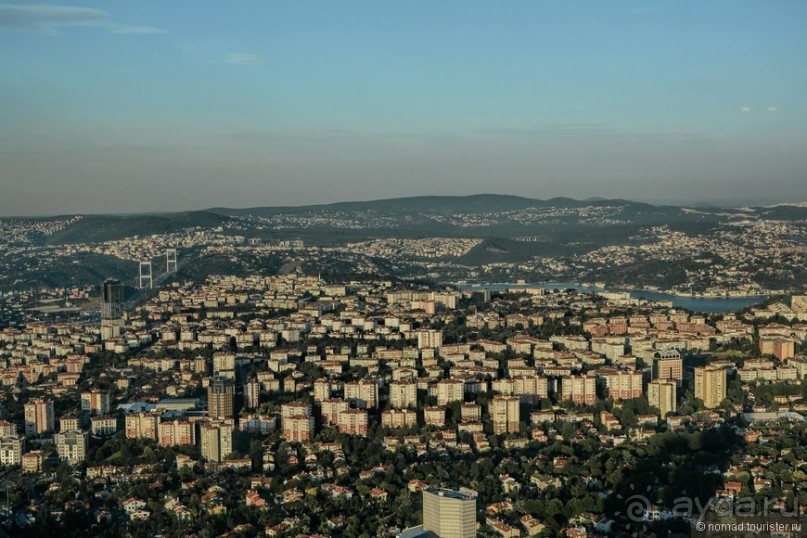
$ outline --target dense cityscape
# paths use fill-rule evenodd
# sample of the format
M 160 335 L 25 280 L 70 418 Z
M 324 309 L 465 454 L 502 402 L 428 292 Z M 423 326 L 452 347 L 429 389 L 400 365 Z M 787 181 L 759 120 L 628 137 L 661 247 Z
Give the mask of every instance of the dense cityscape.
M 354 267 L 352 279 L 304 273 L 309 254 L 360 252 L 368 256 L 454 256 L 476 243 L 468 240 L 388 241 L 309 249 L 300 240 L 270 243 L 190 228 L 182 233 L 106 242 L 92 248 L 126 260 L 145 252 L 134 287 L 111 277 L 96 286 L 63 286 L 2 294 L 2 440 L 3 526 L 9 533 L 48 536 L 57 527 L 63 535 L 136 536 L 534 536 L 687 535 L 704 521 L 721 521 L 720 502 L 748 499 L 768 521 L 799 522 L 807 510 L 807 377 L 807 295 L 787 294 L 763 298 L 736 312 L 702 313 L 634 297 L 628 291 L 598 291 L 533 284 L 457 286 L 426 279 L 370 276 Z M 246 251 L 265 261 L 260 272 L 189 277 L 180 266 L 186 252 L 242 257 Z M 37 249 L 15 221 L 12 249 Z M 625 502 L 648 491 L 638 512 Z M 676 243 L 673 235 L 656 247 L 672 253 Z M 266 268 L 266 256 L 282 257 Z
M 504 0 L 291 0 L 190 1 L 0 0 L 0 538 L 806 538 L 807 528 L 807 3 L 803 0 Z
M 690 297 L 726 297 L 767 296 L 805 291 L 807 259 L 804 248 L 807 237 L 807 206 L 798 203 L 735 209 L 709 209 L 642 204 L 620 200 L 576 201 L 567 199 L 541 200 L 491 195 L 464 197 L 426 197 L 293 208 L 222 209 L 151 216 L 74 215 L 69 217 L 0 219 L 0 283 L 7 292 L 25 293 L 37 288 L 91 287 L 110 275 L 119 275 L 127 286 L 137 286 L 138 262 L 150 261 L 163 268 L 166 249 L 179 249 L 180 276 L 199 280 L 216 273 L 269 275 L 285 267 L 302 267 L 308 274 L 374 275 L 380 278 L 419 278 L 449 283 L 526 282 L 588 283 L 615 290 L 637 289 Z M 343 229 L 339 221 L 352 223 Z

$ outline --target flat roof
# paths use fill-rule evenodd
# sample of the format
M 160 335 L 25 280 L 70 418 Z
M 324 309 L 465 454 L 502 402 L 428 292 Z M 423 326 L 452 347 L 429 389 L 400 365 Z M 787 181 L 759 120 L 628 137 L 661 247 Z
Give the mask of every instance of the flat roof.
M 436 487 L 427 487 L 424 491 L 443 497 L 447 497 L 459 500 L 475 500 L 477 497 L 477 493 L 472 490 L 464 488 L 460 491 L 458 491 L 446 488 Z

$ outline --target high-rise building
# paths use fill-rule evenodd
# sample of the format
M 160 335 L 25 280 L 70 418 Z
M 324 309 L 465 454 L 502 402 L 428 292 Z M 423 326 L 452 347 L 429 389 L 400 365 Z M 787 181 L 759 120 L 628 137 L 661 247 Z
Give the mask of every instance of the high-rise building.
M 680 386 L 683 379 L 683 363 L 680 353 L 676 350 L 661 350 L 654 353 L 652 369 L 652 379 L 665 379 L 674 380 Z
M 764 355 L 773 355 L 780 360 L 791 359 L 795 357 L 795 343 L 791 338 L 779 337 L 760 337 L 759 344 L 760 353 Z
M 110 402 L 110 396 L 108 392 L 103 391 L 96 389 L 89 391 L 81 392 L 81 409 L 89 412 L 93 415 L 105 415 L 109 413 L 111 405 Z
M 357 407 L 369 409 L 373 409 L 377 407 L 379 399 L 379 385 L 376 379 L 367 378 L 358 381 L 350 382 L 344 384 L 344 395 L 346 400 L 354 402 Z
M 448 379 L 437 382 L 436 384 L 436 389 L 437 405 L 444 406 L 453 401 L 464 401 L 465 383 L 459 379 Z
M 443 342 L 443 335 L 441 331 L 424 329 L 417 332 L 418 346 L 419 349 L 430 348 L 439 348 Z
M 246 408 L 255 409 L 260 406 L 260 384 L 255 377 L 246 383 L 244 387 L 244 402 Z
M 159 423 L 159 445 L 164 446 L 196 445 L 195 425 L 187 420 L 176 420 L 165 421 Z
M 285 440 L 291 442 L 308 442 L 314 437 L 315 420 L 311 413 L 311 406 L 305 402 L 292 402 L 281 406 L 281 426 L 283 434 Z M 348 402 L 344 402 L 346 407 Z
M 705 407 L 711 409 L 719 406 L 726 397 L 727 383 L 727 374 L 725 368 L 710 366 L 694 367 L 694 397 L 702 400 Z
M 235 390 L 233 381 L 225 378 L 217 377 L 211 380 L 208 389 L 208 413 L 210 417 L 219 419 L 226 418 L 234 418 L 234 406 Z
M 80 463 L 85 460 L 89 446 L 89 433 L 76 430 L 71 430 L 59 433 L 54 436 L 57 450 L 60 459 L 64 460 L 74 465 Z
M 360 409 L 349 409 L 339 413 L 337 424 L 339 431 L 344 434 L 353 435 L 366 436 L 368 429 L 368 411 Z
M 16 435 L 10 435 L 0 438 L 0 464 L 9 466 L 14 465 L 21 465 L 25 442 L 23 437 Z
M 390 409 L 381 413 L 381 423 L 383 427 L 398 428 L 408 427 L 417 425 L 417 412 L 412 409 Z
M 24 404 L 24 410 L 25 436 L 30 437 L 42 434 L 51 431 L 55 430 L 55 423 L 54 404 L 52 400 L 33 399 Z
M 619 370 L 611 368 L 602 368 L 595 371 L 596 376 L 604 380 L 609 396 L 616 401 L 627 399 L 640 398 L 643 393 L 643 377 L 641 372 Z
M 328 425 L 336 425 L 338 421 L 338 417 L 341 412 L 349 409 L 349 403 L 342 399 L 336 398 L 332 398 L 321 402 L 321 416 L 323 424 Z
M 659 409 L 661 418 L 666 417 L 667 414 L 676 412 L 677 408 L 676 395 L 677 389 L 677 385 L 675 381 L 670 379 L 655 379 L 648 384 L 648 401 L 650 405 Z
M 330 398 L 332 394 L 331 385 L 330 381 L 326 378 L 320 378 L 315 381 L 313 385 L 313 395 L 316 402 L 321 402 Z
M 596 378 L 592 375 L 567 375 L 562 378 L 561 383 L 561 401 L 570 400 L 576 404 L 582 404 L 591 405 L 595 403 L 596 399 Z
M 516 396 L 496 396 L 490 402 L 489 412 L 495 434 L 510 433 L 517 433 L 519 430 L 520 414 L 520 398 Z
M 102 291 L 101 314 L 103 320 L 111 320 L 120 318 L 122 314 L 123 300 L 123 287 L 118 279 L 108 279 L 103 282 Z
M 222 462 L 226 456 L 232 452 L 232 438 L 233 428 L 232 424 L 225 422 L 216 422 L 202 425 L 200 434 L 201 440 L 201 456 L 209 461 Z
M 477 525 L 476 518 L 476 502 L 477 496 L 476 492 L 466 489 L 458 491 L 440 488 L 425 488 L 423 492 L 423 531 L 433 533 L 442 538 L 475 538 Z
M 297 442 L 304 443 L 313 440 L 315 428 L 315 420 L 313 416 L 296 415 L 298 416 L 284 417 L 282 420 L 282 428 L 284 439 L 289 442 Z
M 126 437 L 130 439 L 147 439 L 158 440 L 160 414 L 156 413 L 143 413 L 134 413 L 126 415 L 125 420 L 125 425 Z
M 390 406 L 394 409 L 417 408 L 417 383 L 413 382 L 393 382 L 389 384 L 389 396 Z

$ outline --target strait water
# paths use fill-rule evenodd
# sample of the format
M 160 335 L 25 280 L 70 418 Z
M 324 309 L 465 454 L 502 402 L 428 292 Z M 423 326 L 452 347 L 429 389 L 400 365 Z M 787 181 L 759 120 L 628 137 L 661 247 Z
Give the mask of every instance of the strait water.
M 674 307 L 687 309 L 695 312 L 708 313 L 719 313 L 734 312 L 766 300 L 768 296 L 714 297 L 696 297 L 680 296 L 666 293 L 635 289 L 627 290 L 618 290 L 588 286 L 571 283 L 542 283 L 530 284 L 493 283 L 485 284 L 459 286 L 460 289 L 471 290 L 488 289 L 492 291 L 504 291 L 508 289 L 535 287 L 546 289 L 576 289 L 581 291 L 592 292 L 604 291 L 609 292 L 620 292 L 629 291 L 631 298 L 642 298 L 653 301 L 670 301 Z

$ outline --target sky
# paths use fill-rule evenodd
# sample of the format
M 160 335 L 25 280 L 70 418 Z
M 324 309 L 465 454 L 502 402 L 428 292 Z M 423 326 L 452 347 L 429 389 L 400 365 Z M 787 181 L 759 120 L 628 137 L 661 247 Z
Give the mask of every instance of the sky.
M 72 1 L 66 5 L 0 1 L 0 215 L 176 211 L 217 207 L 279 206 L 424 195 L 499 193 L 546 199 L 554 196 L 621 198 L 664 203 L 769 203 L 807 200 L 807 5 L 803 0 L 550 1 L 530 0 L 269 0 L 216 2 L 205 0 Z

